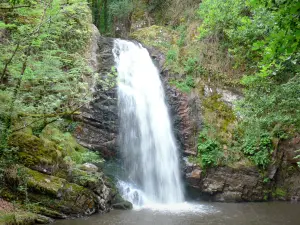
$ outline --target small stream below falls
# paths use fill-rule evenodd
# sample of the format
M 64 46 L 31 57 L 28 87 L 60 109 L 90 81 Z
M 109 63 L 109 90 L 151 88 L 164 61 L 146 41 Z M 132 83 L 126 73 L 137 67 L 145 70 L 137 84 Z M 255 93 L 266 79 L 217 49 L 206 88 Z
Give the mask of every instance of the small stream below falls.
M 162 209 L 147 209 L 126 211 L 114 210 L 109 213 L 100 215 L 95 215 L 91 217 L 72 220 L 55 221 L 54 225 L 203 225 L 283 225 L 296 225 L 300 224 L 300 219 L 299 215 L 300 211 L 300 204 L 285 202 L 269 202 L 267 203 L 207 203 L 199 205 L 187 205 L 180 210 L 175 208 L 170 210 Z

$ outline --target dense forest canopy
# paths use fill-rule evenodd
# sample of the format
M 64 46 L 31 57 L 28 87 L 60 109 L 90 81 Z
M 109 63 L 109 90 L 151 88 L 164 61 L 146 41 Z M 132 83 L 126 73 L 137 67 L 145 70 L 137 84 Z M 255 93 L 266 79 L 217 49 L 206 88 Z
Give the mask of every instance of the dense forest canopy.
M 5 147 L 9 133 L 31 124 L 42 127 L 56 118 L 75 112 L 92 98 L 87 91 L 88 87 L 85 77 L 92 76 L 92 72 L 84 57 L 84 47 L 89 40 L 91 31 L 87 15 L 89 11 L 86 2 L 78 1 L 47 0 L 49 1 L 7 1 L 1 4 L 1 19 L 0 23 L 1 39 L 0 82 L 0 94 L 1 146 Z M 17 123 L 28 120 L 20 124 Z

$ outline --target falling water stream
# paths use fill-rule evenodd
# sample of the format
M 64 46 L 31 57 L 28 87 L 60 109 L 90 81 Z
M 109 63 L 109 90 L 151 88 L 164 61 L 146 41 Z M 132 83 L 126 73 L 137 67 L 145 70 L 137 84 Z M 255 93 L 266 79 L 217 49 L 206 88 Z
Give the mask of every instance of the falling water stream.
M 114 41 L 113 53 L 115 60 L 115 64 L 118 74 L 118 102 L 120 125 L 120 149 L 123 156 L 124 167 L 128 176 L 128 180 L 119 182 L 124 197 L 135 205 L 158 204 L 170 204 L 184 202 L 183 191 L 180 177 L 179 166 L 179 159 L 173 134 L 167 106 L 165 100 L 164 90 L 159 76 L 159 72 L 152 60 L 147 50 L 138 43 L 118 39 Z

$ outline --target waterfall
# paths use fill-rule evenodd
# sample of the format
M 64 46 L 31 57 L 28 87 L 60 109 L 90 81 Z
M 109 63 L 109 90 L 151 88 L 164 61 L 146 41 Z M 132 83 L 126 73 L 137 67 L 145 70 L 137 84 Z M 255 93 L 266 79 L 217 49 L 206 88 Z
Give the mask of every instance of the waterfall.
M 115 60 L 115 66 L 118 73 L 118 102 L 120 125 L 120 150 L 123 157 L 124 165 L 126 171 L 128 175 L 127 185 L 121 183 L 123 190 L 123 197 L 131 201 L 135 204 L 142 205 L 149 203 L 157 203 L 161 204 L 180 203 L 184 200 L 179 168 L 179 158 L 172 130 L 167 106 L 165 100 L 164 90 L 159 75 L 159 71 L 153 63 L 148 51 L 139 44 L 123 40 L 116 39 L 114 42 L 113 52 Z

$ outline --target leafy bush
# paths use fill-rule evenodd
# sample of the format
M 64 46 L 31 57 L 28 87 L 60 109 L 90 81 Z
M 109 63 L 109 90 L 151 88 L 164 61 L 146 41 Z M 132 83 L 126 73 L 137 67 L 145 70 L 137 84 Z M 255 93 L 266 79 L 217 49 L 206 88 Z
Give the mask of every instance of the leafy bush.
M 191 76 L 186 76 L 186 78 L 185 79 L 180 81 L 181 80 L 176 80 L 170 81 L 170 84 L 174 85 L 180 90 L 185 93 L 189 93 L 191 90 L 191 89 L 195 87 L 195 85 L 194 78 Z
M 177 29 L 180 34 L 178 41 L 177 39 L 177 44 L 179 47 L 183 47 L 185 45 L 186 33 L 186 26 L 179 26 Z
M 92 163 L 96 164 L 99 163 L 103 162 L 103 159 L 97 153 L 90 151 L 87 150 L 83 152 L 77 151 L 73 151 L 69 153 L 70 155 L 66 157 L 65 158 L 64 160 L 69 162 L 73 162 L 77 164 Z
M 285 136 L 283 132 L 288 132 L 289 129 L 293 127 L 299 130 L 300 124 L 300 117 L 298 116 L 300 113 L 300 103 L 299 99 L 300 95 L 300 74 L 298 73 L 286 82 L 281 84 L 275 84 L 268 79 L 261 78 L 261 80 L 256 82 L 250 89 L 245 91 L 245 98 L 239 102 L 237 110 L 251 127 L 255 123 L 268 130 L 276 136 L 281 138 Z
M 259 63 L 261 67 L 272 72 L 269 66 L 273 63 L 279 65 L 281 61 L 296 53 L 299 46 L 299 39 L 296 38 L 299 27 L 299 22 L 297 14 L 297 10 L 299 10 L 299 4 L 295 1 L 291 1 L 283 2 L 279 1 L 273 2 L 262 0 L 229 0 L 225 1 L 211 0 L 204 0 L 200 6 L 198 13 L 203 22 L 199 29 L 200 33 L 200 38 L 213 37 L 219 39 L 224 46 L 228 49 L 230 53 L 234 55 L 237 61 L 241 61 L 249 65 L 255 63 Z
M 245 88 L 244 99 L 239 102 L 236 110 L 242 119 L 242 151 L 257 165 L 265 169 L 270 162 L 270 157 L 272 150 L 272 138 L 285 139 L 300 131 L 300 77 L 299 30 L 300 26 L 299 13 L 300 6 L 298 1 L 289 0 L 285 1 L 251 0 L 228 0 L 224 1 L 212 0 L 202 0 L 198 12 L 203 24 L 199 27 L 200 39 L 215 40 L 220 44 L 224 52 L 235 60 L 236 66 L 246 68 L 241 83 Z
M 264 169 L 269 165 L 270 161 L 270 156 L 273 150 L 272 141 L 270 135 L 266 133 L 261 133 L 263 134 L 253 135 L 249 135 L 242 141 L 244 142 L 242 150 L 246 156 L 248 156 L 255 164 L 256 165 L 263 168 Z
M 114 1 L 109 4 L 109 12 L 112 17 L 123 18 L 124 18 L 128 17 L 133 10 L 134 6 L 132 1 L 130 0 L 120 0 L 118 1 Z
M 207 135 L 206 131 L 204 129 L 204 131 L 200 133 L 198 143 L 198 151 L 202 168 L 206 168 L 212 166 L 217 166 L 220 160 L 223 156 L 223 154 L 221 150 L 221 146 L 219 142 L 217 140 L 209 138 Z
M 190 57 L 183 63 L 184 65 L 184 70 L 187 74 L 191 74 L 192 73 L 196 70 L 198 65 L 198 61 L 197 58 Z
M 168 63 L 172 63 L 170 62 L 175 61 L 178 59 L 179 54 L 177 49 L 173 48 L 171 48 L 167 53 L 166 58 Z

